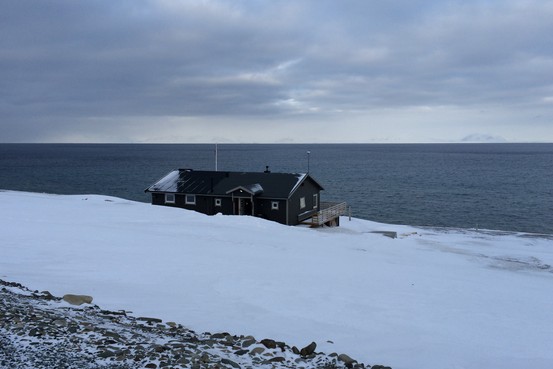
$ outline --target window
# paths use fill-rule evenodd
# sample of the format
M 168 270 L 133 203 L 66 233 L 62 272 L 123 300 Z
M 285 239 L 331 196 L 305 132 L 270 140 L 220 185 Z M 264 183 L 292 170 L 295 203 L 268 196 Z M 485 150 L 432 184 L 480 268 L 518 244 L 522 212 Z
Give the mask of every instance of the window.
M 216 198 L 215 201 L 215 206 L 217 207 L 221 207 L 222 205 L 222 200 L 220 198 Z
M 279 208 L 279 202 L 277 201 L 272 201 L 271 204 L 271 209 L 274 210 L 278 210 Z
M 313 207 L 315 210 L 318 206 L 318 196 L 319 195 L 315 194 L 313 196 Z
M 190 204 L 194 205 L 196 202 L 196 200 L 195 195 L 186 195 L 185 200 L 185 204 Z
M 166 193 L 165 196 L 165 203 L 175 203 L 175 194 L 170 193 Z
M 305 197 L 301 197 L 300 200 L 300 209 L 302 209 L 306 207 Z

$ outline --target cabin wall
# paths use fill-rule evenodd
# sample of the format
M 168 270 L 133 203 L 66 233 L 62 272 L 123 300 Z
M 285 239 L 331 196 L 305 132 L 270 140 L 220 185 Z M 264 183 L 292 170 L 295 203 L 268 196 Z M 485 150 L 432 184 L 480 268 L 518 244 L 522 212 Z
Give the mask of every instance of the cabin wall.
M 232 199 L 233 198 L 227 197 L 212 197 L 213 211 L 210 215 L 214 215 L 218 213 L 220 213 L 226 215 L 233 215 L 234 213 L 234 209 Z M 215 200 L 216 198 L 220 198 L 221 200 L 221 206 L 215 206 Z
M 162 193 L 151 193 L 152 197 L 152 199 L 151 203 L 154 205 L 168 205 L 166 204 L 165 203 L 165 195 Z
M 278 222 L 282 224 L 286 224 L 286 200 L 264 199 L 255 199 L 254 216 Z M 277 201 L 278 205 L 278 209 L 273 209 L 272 203 Z
M 290 225 L 295 225 L 299 224 L 298 216 L 308 211 L 314 212 L 319 211 L 320 207 L 320 192 L 319 187 L 315 185 L 312 181 L 306 180 L 302 184 L 294 193 L 289 200 L 288 223 Z M 305 199 L 305 207 L 303 208 L 300 207 L 300 200 L 303 196 Z M 315 207 L 313 196 L 315 194 L 317 194 L 317 206 Z
M 182 194 L 175 194 L 175 203 L 165 203 L 165 193 L 151 193 L 152 197 L 152 205 L 160 205 L 172 207 L 176 207 L 195 211 L 209 215 L 213 215 L 220 213 L 227 215 L 234 215 L 232 199 L 229 197 L 220 197 L 196 195 L 196 204 L 186 204 L 186 195 Z M 216 206 L 215 199 L 221 199 L 221 206 Z

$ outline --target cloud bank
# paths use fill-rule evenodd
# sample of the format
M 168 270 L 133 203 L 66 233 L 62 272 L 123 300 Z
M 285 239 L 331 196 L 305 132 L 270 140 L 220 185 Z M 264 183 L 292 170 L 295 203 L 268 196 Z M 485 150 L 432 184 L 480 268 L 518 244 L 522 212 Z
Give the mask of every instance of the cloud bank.
M 501 137 L 508 141 L 553 141 L 553 51 L 548 40 L 553 31 L 553 4 L 541 1 L 429 1 L 422 4 L 405 1 L 301 1 L 258 2 L 213 0 L 209 1 L 146 0 L 77 2 L 68 0 L 40 1 L 3 2 L 0 18 L 0 119 L 1 142 L 281 142 L 457 142 L 468 136 Z

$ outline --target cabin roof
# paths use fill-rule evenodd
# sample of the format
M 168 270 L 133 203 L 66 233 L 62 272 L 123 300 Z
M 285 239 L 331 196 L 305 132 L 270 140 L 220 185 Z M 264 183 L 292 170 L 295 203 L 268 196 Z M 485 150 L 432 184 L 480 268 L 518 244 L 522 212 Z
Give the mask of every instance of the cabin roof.
M 253 195 L 257 195 L 261 197 L 285 199 L 290 197 L 305 180 L 309 180 L 322 190 L 323 188 L 318 182 L 309 175 L 304 173 L 246 172 L 208 171 L 198 171 L 187 169 L 180 169 L 172 171 L 146 189 L 145 192 L 162 192 L 207 195 L 215 195 L 228 196 L 228 194 L 238 189 L 243 189 Z

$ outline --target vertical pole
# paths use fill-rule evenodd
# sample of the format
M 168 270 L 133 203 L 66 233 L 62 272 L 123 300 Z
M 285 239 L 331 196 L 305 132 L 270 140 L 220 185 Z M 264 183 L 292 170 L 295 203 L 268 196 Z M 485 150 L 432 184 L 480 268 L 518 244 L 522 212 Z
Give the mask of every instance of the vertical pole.
M 215 147 L 215 171 L 218 171 L 218 145 L 216 142 Z
M 307 151 L 307 163 L 308 165 L 307 172 L 309 175 L 310 169 L 310 151 Z

